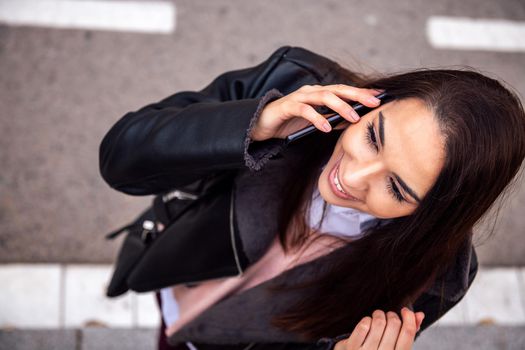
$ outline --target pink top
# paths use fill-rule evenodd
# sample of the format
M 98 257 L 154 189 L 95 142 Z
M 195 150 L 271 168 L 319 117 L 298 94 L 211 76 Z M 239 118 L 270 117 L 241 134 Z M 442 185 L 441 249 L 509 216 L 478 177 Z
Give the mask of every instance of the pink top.
M 264 255 L 256 262 L 248 267 L 241 276 L 228 277 L 203 281 L 199 285 L 192 287 L 186 287 L 183 283 L 169 288 L 178 305 L 178 319 L 166 328 L 166 333 L 168 337 L 208 308 L 229 295 L 236 294 L 272 278 L 284 271 L 302 263 L 306 262 L 328 253 L 345 242 L 333 236 L 323 234 L 322 236 L 307 247 L 285 255 L 276 234 L 271 245 Z

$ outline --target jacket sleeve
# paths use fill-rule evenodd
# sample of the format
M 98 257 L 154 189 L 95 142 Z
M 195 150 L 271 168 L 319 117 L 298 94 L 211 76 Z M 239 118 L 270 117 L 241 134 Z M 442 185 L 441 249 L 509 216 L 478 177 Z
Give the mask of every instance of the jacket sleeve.
M 290 47 L 284 46 L 275 51 L 268 59 L 256 66 L 227 72 L 220 75 L 201 91 L 182 91 L 169 96 L 158 102 L 147 105 L 133 112 L 129 112 L 114 124 L 103 138 L 99 148 L 99 167 L 102 178 L 114 189 L 132 195 L 144 195 L 157 194 L 192 182 L 216 171 L 246 167 L 253 170 L 260 170 L 268 159 L 280 152 L 284 146 L 284 139 L 273 139 L 253 142 L 248 136 L 251 130 L 265 105 L 284 95 L 277 89 L 271 87 L 279 87 L 274 74 Z

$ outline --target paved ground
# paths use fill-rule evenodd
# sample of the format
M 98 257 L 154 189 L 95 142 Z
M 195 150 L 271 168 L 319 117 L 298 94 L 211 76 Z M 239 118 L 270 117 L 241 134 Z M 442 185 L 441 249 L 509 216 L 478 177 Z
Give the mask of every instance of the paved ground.
M 133 197 L 111 190 L 99 177 L 97 161 L 98 146 L 106 131 L 124 114 L 180 90 L 201 88 L 217 75 L 226 70 L 250 66 L 262 61 L 281 45 L 302 46 L 321 53 L 357 70 L 386 72 L 415 67 L 464 64 L 474 66 L 504 79 L 523 94 L 525 90 L 525 53 L 432 49 L 425 35 L 425 21 L 432 15 L 467 16 L 479 18 L 525 19 L 525 6 L 522 0 L 490 1 L 465 0 L 392 2 L 383 0 L 357 1 L 300 1 L 176 0 L 177 26 L 173 34 L 149 34 L 0 25 L 0 93 L 1 116 L 0 161 L 3 167 L 0 177 L 0 262 L 111 262 L 121 241 L 105 242 L 103 234 L 126 222 L 151 201 L 149 197 Z M 520 213 L 525 203 L 524 181 L 520 181 L 516 194 L 501 213 L 494 238 L 484 243 L 486 233 L 480 231 L 478 241 L 481 260 L 484 264 L 512 265 L 525 263 L 524 218 Z
M 0 310 L 0 329 L 57 329 L 80 328 L 94 324 L 118 328 L 159 327 L 160 316 L 154 293 L 141 293 L 129 292 L 116 298 L 106 298 L 105 292 L 112 273 L 112 265 L 68 264 L 43 264 L 12 264 L 0 265 Z M 482 324 L 521 326 L 525 326 L 525 268 L 480 268 L 473 283 L 465 297 L 453 308 L 437 321 L 441 325 L 468 326 Z
M 505 81 L 525 97 L 525 53 L 433 48 L 425 34 L 425 27 L 431 15 L 525 21 L 525 3 L 521 0 L 410 1 L 276 0 L 265 1 L 219 0 L 176 0 L 176 30 L 169 34 L 152 34 L 103 30 L 65 29 L 0 24 L 0 131 L 0 165 L 0 264 L 19 263 L 100 263 L 107 264 L 113 261 L 122 238 L 107 243 L 103 238 L 104 234 L 128 221 L 150 202 L 151 197 L 133 197 L 111 190 L 101 179 L 98 172 L 98 146 L 106 131 L 125 113 L 181 90 L 200 89 L 223 71 L 256 65 L 282 45 L 301 46 L 325 55 L 350 68 L 368 73 L 397 71 L 409 68 L 466 65 L 472 66 Z M 0 332 L 0 349 L 77 349 L 154 348 L 155 329 L 131 322 L 130 329 L 82 328 L 82 313 L 77 324 L 65 329 L 66 316 L 58 316 L 56 324 L 47 329 L 33 329 L 29 326 L 9 330 L 6 326 Z M 448 317 L 463 320 L 474 315 L 475 323 L 431 328 L 417 342 L 415 349 L 525 349 L 523 319 L 511 325 L 498 323 L 482 327 L 476 324 L 487 316 L 475 308 L 459 308 Z M 478 255 L 482 266 L 523 266 L 525 262 L 525 218 L 521 213 L 525 204 L 525 179 L 520 179 L 501 211 L 492 237 L 487 240 L 492 220 L 477 228 Z M 510 319 L 497 312 L 521 303 L 522 314 L 525 301 L 523 290 L 517 291 L 518 299 L 502 298 L 498 288 L 506 284 L 482 282 L 485 297 L 500 298 L 498 303 L 487 302 L 496 318 Z M 6 311 L 7 297 L 0 301 Z
M 132 350 L 155 349 L 158 334 L 156 329 L 146 328 L 138 328 L 129 330 L 123 329 L 85 328 L 83 329 L 58 330 L 0 331 L 0 343 L 5 349 L 16 350 L 31 350 L 35 349 L 44 350 L 114 350 L 127 349 Z M 503 326 L 465 326 L 461 327 L 431 327 L 422 333 L 415 343 L 413 350 L 451 350 L 464 349 L 487 350 L 522 350 L 525 343 L 525 327 Z

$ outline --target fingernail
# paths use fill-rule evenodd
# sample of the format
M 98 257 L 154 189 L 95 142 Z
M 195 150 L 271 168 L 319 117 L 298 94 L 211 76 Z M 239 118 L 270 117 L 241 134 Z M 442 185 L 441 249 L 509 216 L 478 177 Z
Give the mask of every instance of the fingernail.
M 368 97 L 368 102 L 371 103 L 378 103 L 381 101 L 378 98 L 374 97 L 370 97 L 369 99 Z
M 324 122 L 323 125 L 323 129 L 327 132 L 331 131 L 331 126 L 328 122 Z
M 353 118 L 355 122 L 356 120 L 356 122 L 360 120 L 360 118 L 359 114 L 352 109 L 351 111 L 350 109 L 350 113 L 352 120 Z

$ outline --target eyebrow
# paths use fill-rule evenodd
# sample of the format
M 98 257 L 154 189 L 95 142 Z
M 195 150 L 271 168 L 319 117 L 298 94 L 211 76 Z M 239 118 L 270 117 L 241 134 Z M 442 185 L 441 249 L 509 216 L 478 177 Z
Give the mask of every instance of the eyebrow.
M 397 181 L 404 190 L 407 193 L 416 200 L 417 203 L 420 203 L 421 201 L 420 197 L 396 174 L 394 172 L 393 175 L 396 179 Z M 382 112 L 383 111 L 379 111 L 379 137 L 382 148 L 386 147 L 385 146 L 385 139 L 384 130 L 385 118 Z

